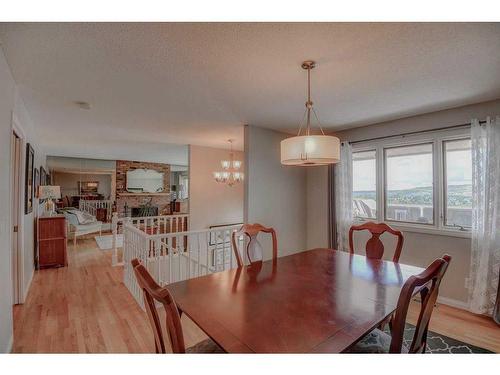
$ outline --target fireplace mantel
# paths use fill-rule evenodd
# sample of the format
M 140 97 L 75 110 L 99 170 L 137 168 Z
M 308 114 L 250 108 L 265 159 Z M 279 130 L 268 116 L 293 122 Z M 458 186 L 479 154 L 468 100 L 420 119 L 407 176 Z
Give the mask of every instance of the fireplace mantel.
M 125 192 L 121 193 L 117 193 L 117 195 L 122 196 L 168 196 L 171 194 L 169 193 L 162 192 L 160 193 L 136 193 Z

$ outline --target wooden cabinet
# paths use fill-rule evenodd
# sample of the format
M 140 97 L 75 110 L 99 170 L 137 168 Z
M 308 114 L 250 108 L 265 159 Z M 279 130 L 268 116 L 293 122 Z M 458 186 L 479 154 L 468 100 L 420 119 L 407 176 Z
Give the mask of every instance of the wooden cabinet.
M 96 212 L 95 215 L 97 220 L 103 222 L 108 222 L 108 209 L 106 208 L 96 208 Z
M 62 267 L 67 265 L 67 227 L 64 215 L 53 215 L 51 216 L 42 216 L 38 218 L 38 268 Z

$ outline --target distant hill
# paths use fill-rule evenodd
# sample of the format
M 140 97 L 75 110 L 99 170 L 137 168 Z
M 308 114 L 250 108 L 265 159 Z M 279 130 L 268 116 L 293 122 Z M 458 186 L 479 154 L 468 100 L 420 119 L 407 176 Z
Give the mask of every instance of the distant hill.
M 388 198 L 389 204 L 402 204 L 425 205 L 432 205 L 432 186 L 411 189 L 397 190 L 388 190 Z M 448 187 L 448 207 L 470 207 L 472 204 L 472 189 L 471 185 L 452 185 Z M 358 199 L 371 199 L 376 200 L 376 195 L 375 191 L 355 191 L 353 194 L 353 198 Z

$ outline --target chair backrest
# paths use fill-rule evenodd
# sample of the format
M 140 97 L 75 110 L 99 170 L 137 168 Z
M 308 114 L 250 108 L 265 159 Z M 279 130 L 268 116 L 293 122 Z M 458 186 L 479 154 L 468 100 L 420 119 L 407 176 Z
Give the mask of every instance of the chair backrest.
M 134 259 L 131 261 L 134 271 L 138 283 L 143 292 L 144 301 L 148 318 L 154 334 L 156 351 L 158 353 L 166 353 L 165 342 L 158 312 L 155 305 L 155 301 L 159 302 L 164 306 L 166 318 L 166 328 L 173 353 L 185 353 L 185 347 L 180 317 L 178 309 L 172 296 L 168 290 L 159 286 L 152 277 L 146 268 L 140 263 L 138 259 Z
M 232 243 L 238 267 L 244 266 L 243 255 L 246 255 L 249 263 L 251 264 L 263 260 L 263 255 L 262 247 L 257 238 L 257 237 L 260 232 L 269 233 L 272 235 L 273 259 L 277 259 L 277 237 L 274 229 L 265 227 L 260 224 L 245 224 L 237 231 L 233 232 L 232 237 Z M 237 238 L 243 235 L 249 238 L 248 239 L 245 250 L 242 255 L 237 245 Z
M 393 257 L 393 262 L 399 262 L 401 251 L 403 246 L 404 238 L 401 232 L 393 229 L 385 223 L 380 223 L 368 222 L 361 225 L 351 226 L 349 233 L 349 243 L 350 253 L 354 253 L 353 236 L 353 232 L 356 231 L 369 230 L 372 236 L 367 242 L 365 247 L 366 251 L 366 257 L 374 259 L 382 259 L 384 252 L 384 246 L 379 237 L 386 232 L 398 237 L 396 248 Z
M 68 196 L 65 196 L 62 198 L 63 208 L 68 207 L 70 207 L 70 201 Z
M 406 319 L 408 308 L 416 288 L 420 288 L 421 304 L 421 309 L 412 342 L 408 352 L 413 353 L 425 353 L 428 328 L 433 309 L 438 296 L 440 283 L 446 271 L 451 260 L 450 256 L 446 254 L 437 259 L 421 273 L 419 275 L 411 276 L 404 284 L 398 300 L 397 309 L 392 324 L 392 337 L 390 349 L 390 353 L 401 353 Z

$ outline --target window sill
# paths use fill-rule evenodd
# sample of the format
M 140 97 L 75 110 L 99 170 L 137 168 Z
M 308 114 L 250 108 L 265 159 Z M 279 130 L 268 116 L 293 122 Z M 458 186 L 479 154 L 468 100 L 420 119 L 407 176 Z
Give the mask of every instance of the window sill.
M 386 223 L 394 229 L 399 230 L 403 232 L 407 232 L 418 233 L 443 236 L 465 238 L 471 238 L 471 231 L 462 231 L 453 229 L 443 228 L 442 229 L 431 226 L 415 225 L 404 223 L 399 223 L 388 221 Z M 371 220 L 354 219 L 354 224 L 358 225 L 366 222 Z M 372 220 L 376 222 L 375 218 Z
M 464 231 L 449 229 L 440 229 L 433 227 L 426 228 L 426 227 L 407 225 L 394 224 L 390 226 L 404 232 L 410 232 L 426 234 L 445 236 L 452 237 L 467 238 L 471 239 L 471 231 Z

